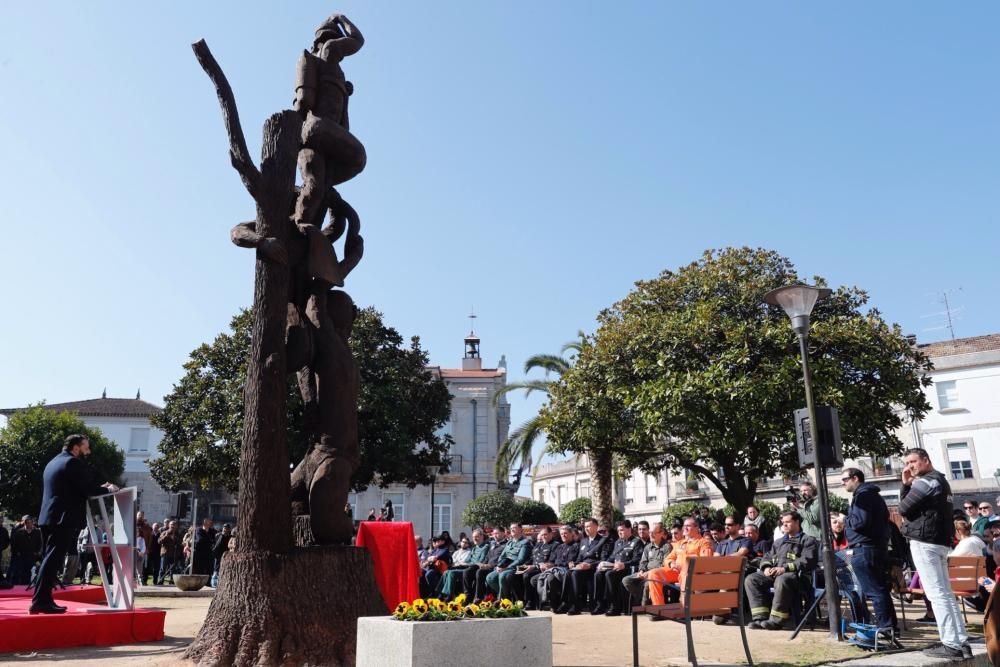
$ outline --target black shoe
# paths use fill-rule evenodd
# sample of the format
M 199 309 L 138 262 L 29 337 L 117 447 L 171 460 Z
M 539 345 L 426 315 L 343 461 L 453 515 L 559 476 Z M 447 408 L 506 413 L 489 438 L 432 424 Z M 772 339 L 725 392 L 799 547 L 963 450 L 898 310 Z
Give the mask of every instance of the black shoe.
M 32 604 L 29 609 L 29 615 L 42 614 L 61 614 L 66 612 L 66 608 L 58 606 L 53 603 L 42 603 L 38 604 Z
M 932 624 L 936 625 L 936 620 L 934 616 L 926 615 L 922 617 L 915 620 L 916 623 L 927 624 Z
M 581 610 L 574 606 L 570 606 L 566 612 L 568 616 L 580 615 L 581 614 Z
M 553 610 L 553 613 L 558 614 L 565 614 L 571 609 L 570 605 L 564 603 Z
M 763 625 L 764 621 L 754 619 L 747 624 L 747 628 L 754 630 L 763 629 Z
M 614 607 L 610 607 L 605 613 L 605 616 L 612 617 L 620 616 L 621 612 Z
M 784 626 L 783 622 L 777 621 L 772 620 L 762 621 L 761 626 L 762 628 L 767 630 L 774 631 L 782 630 Z
M 524 605 L 524 610 L 527 611 L 533 611 L 538 610 L 538 608 L 533 602 L 529 602 Z
M 712 618 L 713 623 L 717 625 L 723 625 L 727 623 L 729 619 L 729 616 L 715 615 Z
M 593 615 L 602 615 L 606 613 L 607 609 L 603 605 L 599 604 L 591 609 L 590 613 Z
M 931 657 L 951 659 L 964 659 L 964 651 L 961 649 L 952 648 L 942 644 L 940 645 L 925 649 L 922 651 L 924 655 Z
M 969 643 L 964 643 L 961 647 L 964 659 L 969 659 L 973 658 L 973 652 Z
M 650 615 L 650 618 L 651 622 L 656 622 L 668 620 L 665 617 L 657 615 Z

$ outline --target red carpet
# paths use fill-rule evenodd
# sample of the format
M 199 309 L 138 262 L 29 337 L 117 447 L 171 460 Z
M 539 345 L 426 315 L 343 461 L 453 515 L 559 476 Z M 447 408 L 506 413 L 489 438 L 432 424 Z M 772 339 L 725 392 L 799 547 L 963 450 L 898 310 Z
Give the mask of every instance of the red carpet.
M 76 585 L 53 590 L 53 597 L 58 601 L 71 601 L 95 604 L 104 604 L 106 599 L 103 586 L 88 586 Z M 0 601 L 13 598 L 30 598 L 34 591 L 28 591 L 26 586 L 21 585 L 8 589 L 0 589 Z
M 103 606 L 62 599 L 61 604 L 69 608 L 66 613 L 57 615 L 28 615 L 30 598 L 5 595 L 0 598 L 0 652 L 22 651 L 95 645 L 100 646 L 162 640 L 164 635 L 165 610 L 136 609 L 132 612 L 102 612 L 88 613 L 86 609 L 97 609 Z
M 373 559 L 376 582 L 390 612 L 402 601 L 411 601 L 419 597 L 419 579 L 421 572 L 416 552 L 412 522 L 369 522 L 360 523 L 355 545 L 368 549 Z

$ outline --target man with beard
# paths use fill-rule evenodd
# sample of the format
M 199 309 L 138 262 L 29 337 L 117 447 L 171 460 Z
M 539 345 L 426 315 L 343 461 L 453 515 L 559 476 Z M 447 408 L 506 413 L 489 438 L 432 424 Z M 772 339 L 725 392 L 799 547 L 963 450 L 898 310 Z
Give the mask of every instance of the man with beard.
M 62 565 L 71 541 L 76 539 L 80 529 L 85 525 L 85 510 L 88 497 L 117 491 L 118 487 L 111 483 L 97 484 L 92 478 L 92 474 L 83 459 L 90 454 L 90 444 L 87 436 L 74 434 L 67 437 L 62 451 L 46 465 L 43 475 L 43 497 L 39 520 L 47 536 L 44 554 L 29 613 L 57 614 L 66 612 L 66 608 L 55 604 L 52 593 L 58 569 Z

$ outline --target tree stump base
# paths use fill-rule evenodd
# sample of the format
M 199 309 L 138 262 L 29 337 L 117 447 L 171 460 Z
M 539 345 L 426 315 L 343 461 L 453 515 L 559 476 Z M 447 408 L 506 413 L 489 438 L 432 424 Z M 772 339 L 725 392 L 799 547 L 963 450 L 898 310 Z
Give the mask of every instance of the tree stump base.
M 365 548 L 333 546 L 295 547 L 289 554 L 229 552 L 223 560 L 219 584 L 204 624 L 183 657 L 203 665 L 235 666 L 312 665 L 349 666 L 355 663 L 357 617 L 387 615 L 388 611 L 375 582 L 372 560 Z

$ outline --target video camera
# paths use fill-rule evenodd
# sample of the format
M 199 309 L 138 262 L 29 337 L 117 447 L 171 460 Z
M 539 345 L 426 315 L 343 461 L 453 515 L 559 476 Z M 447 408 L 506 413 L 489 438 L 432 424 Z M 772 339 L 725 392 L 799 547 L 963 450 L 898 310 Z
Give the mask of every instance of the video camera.
M 790 485 L 784 487 L 785 497 L 786 503 L 794 503 L 801 504 L 803 500 L 801 493 L 798 487 Z

